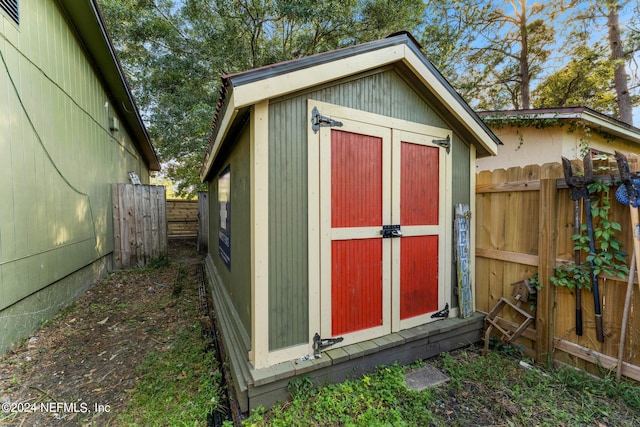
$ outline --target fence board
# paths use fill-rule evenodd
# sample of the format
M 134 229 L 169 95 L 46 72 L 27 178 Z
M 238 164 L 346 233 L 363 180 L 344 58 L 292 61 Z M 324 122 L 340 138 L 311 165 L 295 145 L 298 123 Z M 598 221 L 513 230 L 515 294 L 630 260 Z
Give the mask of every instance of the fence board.
M 112 186 L 113 216 L 114 245 L 115 251 L 114 250 L 113 262 L 116 267 L 122 264 L 122 251 L 117 249 L 122 248 L 122 241 L 121 214 L 121 206 L 120 195 L 119 190 L 117 186 Z
M 124 197 L 123 202 L 125 206 L 126 213 L 125 220 L 123 225 L 126 231 L 127 240 L 123 241 L 124 252 L 123 261 L 126 259 L 127 263 L 122 265 L 128 267 L 137 265 L 136 238 L 136 228 L 135 195 L 133 186 L 124 187 Z
M 157 192 L 150 191 L 150 223 L 151 231 L 152 235 L 158 235 L 159 230 L 158 227 L 158 197 Z M 151 239 L 151 256 L 155 258 L 159 256 L 160 251 L 159 246 L 159 239 Z
M 158 215 L 158 233 L 159 237 L 158 241 L 159 245 L 158 257 L 168 253 L 168 238 L 167 215 L 167 211 L 166 206 L 167 202 L 166 197 L 166 191 L 157 191 L 158 209 L 157 208 Z
M 135 185 L 129 184 L 112 184 L 114 238 L 114 252 L 113 256 L 115 268 L 144 267 L 150 260 L 167 254 L 165 200 L 165 188 L 161 186 Z
M 554 305 L 555 289 L 550 280 L 554 273 L 553 269 L 556 257 L 557 225 L 557 200 L 558 196 L 554 179 L 542 179 L 540 188 L 539 209 L 539 234 L 538 238 L 539 254 L 538 278 L 542 288 L 538 293 L 537 302 L 536 328 L 538 332 L 538 337 L 536 343 L 536 357 L 537 361 L 551 362 L 553 346 L 554 318 Z

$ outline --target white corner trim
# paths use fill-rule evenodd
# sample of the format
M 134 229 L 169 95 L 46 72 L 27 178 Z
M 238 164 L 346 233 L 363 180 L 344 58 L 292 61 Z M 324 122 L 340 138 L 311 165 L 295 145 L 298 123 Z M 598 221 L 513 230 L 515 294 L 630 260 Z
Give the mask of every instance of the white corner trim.
M 269 308 L 268 304 L 269 288 L 269 256 L 268 233 L 268 137 L 269 127 L 268 123 L 269 105 L 268 101 L 264 101 L 255 105 L 251 111 L 250 147 L 251 205 L 251 304 L 251 345 L 250 360 L 256 369 L 269 365 Z

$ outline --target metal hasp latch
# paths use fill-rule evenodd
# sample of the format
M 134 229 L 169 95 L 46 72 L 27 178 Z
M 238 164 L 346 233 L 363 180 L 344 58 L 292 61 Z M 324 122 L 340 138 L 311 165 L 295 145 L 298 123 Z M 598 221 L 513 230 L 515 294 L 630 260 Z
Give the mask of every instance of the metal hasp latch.
M 322 349 L 343 341 L 343 337 L 331 338 L 326 339 L 322 339 L 318 333 L 316 332 L 313 338 L 313 348 L 315 357 L 319 357 Z
M 446 138 L 447 139 L 437 140 L 432 140 L 432 143 L 437 145 L 446 149 L 447 154 L 451 153 L 450 152 L 451 144 L 450 136 L 448 134 Z
M 401 226 L 399 225 L 383 225 L 383 227 L 379 234 L 381 234 L 383 238 L 387 238 L 400 237 L 402 236 Z
M 320 113 L 316 106 L 312 110 L 312 115 L 311 119 L 312 125 L 312 129 L 316 134 L 320 127 L 339 127 L 343 126 L 343 123 L 322 115 Z

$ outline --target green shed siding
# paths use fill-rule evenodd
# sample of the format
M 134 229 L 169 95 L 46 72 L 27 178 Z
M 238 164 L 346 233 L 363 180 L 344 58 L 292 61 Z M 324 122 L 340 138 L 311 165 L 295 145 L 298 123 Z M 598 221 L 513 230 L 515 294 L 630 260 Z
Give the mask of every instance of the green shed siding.
M 306 121 L 306 103 L 281 102 L 269 105 L 269 296 L 269 349 L 273 350 L 308 341 L 308 267 L 307 204 L 307 148 L 306 144 L 307 129 L 299 120 Z
M 460 140 L 455 131 L 453 135 L 452 153 L 453 157 L 452 178 L 452 196 L 451 217 L 455 219 L 454 212 L 456 204 L 470 204 L 470 161 L 471 151 L 469 146 Z M 458 307 L 458 298 L 456 292 L 456 270 L 454 253 L 451 254 L 452 272 L 452 279 L 455 285 L 451 287 L 451 294 L 449 302 L 451 307 Z M 455 245 L 452 245 L 452 251 L 455 251 Z
M 214 266 L 247 334 L 251 335 L 251 215 L 250 205 L 251 201 L 250 170 L 250 136 L 249 127 L 245 126 L 241 132 L 229 155 L 225 157 L 225 162 L 215 166 L 215 172 L 211 175 L 209 183 L 209 252 Z M 231 269 L 229 270 L 219 255 L 218 251 L 220 215 L 220 210 L 218 198 L 218 178 L 224 169 L 230 165 L 231 187 L 230 203 Z
M 67 279 L 76 272 L 97 262 L 112 252 L 114 248 L 111 197 L 111 182 L 129 182 L 128 171 L 135 171 L 143 182 L 148 182 L 148 169 L 124 128 L 113 134 L 109 129 L 109 116 L 116 113 L 108 103 L 110 97 L 55 2 L 48 0 L 21 1 L 19 27 L 0 13 L 0 51 L 2 55 L 0 66 L 0 118 L 0 178 L 3 184 L 0 190 L 0 321 L 5 332 L 0 337 L 0 352 L 5 351 L 20 336 L 11 325 L 19 323 L 22 329 L 34 327 L 50 309 L 68 303 L 69 299 L 48 290 L 48 298 L 31 297 L 51 285 Z M 98 270 L 104 271 L 105 261 L 100 261 L 102 268 L 90 270 L 94 273 L 75 280 L 65 295 L 75 295 Z
M 443 128 L 451 128 L 405 80 L 393 69 L 389 68 L 377 73 L 370 73 L 348 80 L 271 102 L 269 108 L 269 311 L 269 349 L 275 350 L 298 344 L 309 342 L 308 305 L 307 179 L 307 129 L 310 124 L 307 115 L 307 98 L 378 114 Z M 453 200 L 468 200 L 469 182 L 469 148 L 454 136 L 452 153 L 454 165 L 464 164 L 466 179 L 454 176 Z

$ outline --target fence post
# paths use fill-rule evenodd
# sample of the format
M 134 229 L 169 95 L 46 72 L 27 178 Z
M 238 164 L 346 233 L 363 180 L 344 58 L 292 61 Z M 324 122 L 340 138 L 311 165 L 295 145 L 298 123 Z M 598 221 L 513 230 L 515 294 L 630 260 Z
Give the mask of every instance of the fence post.
M 539 259 L 538 276 L 542 289 L 538 292 L 536 316 L 536 361 L 541 362 L 547 366 L 551 364 L 552 360 L 553 340 L 555 327 L 554 322 L 554 310 L 555 288 L 550 279 L 554 273 L 553 268 L 556 260 L 558 231 L 557 226 L 558 195 L 555 179 L 544 178 L 540 180 L 539 209 L 539 229 L 538 252 Z

